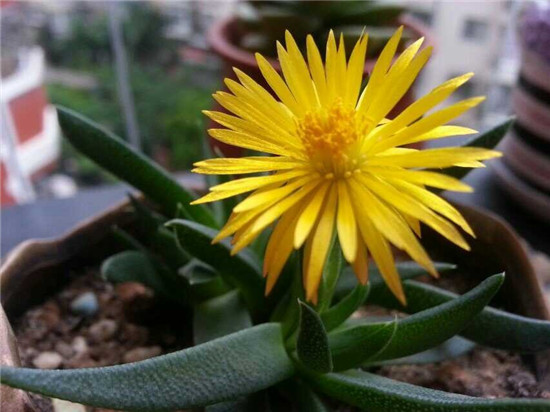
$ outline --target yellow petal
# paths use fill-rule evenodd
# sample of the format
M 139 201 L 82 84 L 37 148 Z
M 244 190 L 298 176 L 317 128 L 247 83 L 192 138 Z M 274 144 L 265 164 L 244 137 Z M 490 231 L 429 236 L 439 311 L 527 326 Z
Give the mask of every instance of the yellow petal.
M 360 234 L 357 232 L 356 236 L 357 238 L 356 242 L 358 246 L 355 260 L 353 262 L 352 267 L 355 275 L 359 282 L 364 286 L 368 281 L 369 276 L 368 269 L 368 257 L 367 250 L 362 239 L 360 239 Z
M 367 47 L 368 35 L 362 35 L 352 51 L 348 65 L 346 79 L 344 102 L 346 105 L 355 106 L 357 102 L 365 68 L 365 58 Z
M 250 195 L 236 206 L 234 207 L 233 212 L 240 213 L 250 210 L 267 203 L 274 203 L 279 201 L 301 187 L 312 179 L 309 177 L 299 177 L 292 181 L 287 182 L 284 186 L 276 188 L 259 193 L 255 193 Z
M 259 68 L 267 83 L 287 108 L 296 116 L 301 116 L 304 112 L 304 108 L 300 106 L 286 84 L 277 72 L 265 58 L 257 52 L 255 56 Z
M 334 101 L 337 95 L 337 85 L 336 83 L 338 79 L 336 78 L 338 61 L 337 60 L 337 50 L 334 32 L 330 30 L 327 42 L 326 49 L 326 57 L 325 68 L 326 72 L 327 92 L 327 99 L 330 104 Z
M 391 147 L 403 145 L 423 140 L 423 135 L 459 116 L 466 111 L 476 106 L 486 98 L 482 97 L 473 97 L 459 102 L 429 115 L 416 122 L 410 126 L 401 130 L 393 136 L 382 140 L 375 145 L 375 150 L 379 152 Z
M 279 55 L 279 59 L 283 73 L 298 103 L 307 104 L 308 107 L 317 107 L 318 101 L 313 86 L 308 67 L 301 52 L 288 29 L 285 33 L 286 48 L 287 48 L 286 54 L 280 44 L 278 44 Z
M 309 68 L 317 94 L 322 105 L 327 105 L 327 87 L 323 62 L 319 51 L 312 36 L 308 34 L 307 39 L 307 52 Z
M 256 95 L 271 114 L 276 122 L 284 129 L 291 129 L 294 125 L 293 116 L 287 111 L 283 109 L 277 100 L 266 90 L 248 75 L 236 68 L 234 68 L 235 73 L 242 84 L 249 90 Z
M 331 190 L 318 222 L 311 235 L 311 249 L 307 268 L 306 299 L 309 301 L 317 301 L 317 294 L 330 244 L 333 232 L 336 208 L 336 190 Z
M 442 218 L 410 196 L 406 194 L 387 183 L 366 174 L 360 174 L 358 177 L 366 187 L 383 200 L 404 214 L 408 214 L 418 219 L 434 229 L 452 242 L 466 250 L 470 250 L 470 247 L 454 226 L 446 220 Z
M 310 201 L 300 215 L 294 233 L 293 243 L 296 250 L 301 247 L 309 235 L 319 215 L 320 210 L 323 205 L 326 193 L 332 184 L 328 182 L 321 185 L 312 196 Z
M 394 259 L 389 244 L 374 226 L 372 222 L 369 218 L 363 206 L 354 199 L 354 208 L 357 217 L 361 235 L 378 267 L 382 277 L 391 291 L 404 306 L 406 303 L 406 298 L 401 284 L 401 280 L 395 266 Z
M 393 210 L 371 193 L 367 188 L 354 179 L 349 182 L 356 200 L 362 204 L 365 209 L 369 211 L 369 218 L 380 233 L 397 247 L 407 252 L 409 256 L 423 267 L 429 272 L 436 275 L 435 269 L 428 255 L 420 244 L 409 226 L 399 213 Z
M 284 172 L 266 176 L 262 176 L 239 179 L 227 182 L 210 188 L 211 193 L 208 194 L 190 203 L 193 205 L 210 202 L 223 199 L 251 191 L 270 184 L 290 180 L 296 177 L 302 176 L 308 173 L 307 171 L 303 170 Z
M 403 29 L 401 25 L 392 36 L 386 45 L 378 58 L 370 77 L 368 83 L 359 100 L 357 110 L 362 113 L 366 113 L 370 105 L 377 104 L 373 99 L 378 91 L 386 74 L 397 49 L 398 45 L 400 41 Z
M 280 170 L 299 168 L 304 166 L 305 164 L 287 157 L 269 157 L 221 158 L 210 159 L 194 163 L 195 169 L 191 170 L 196 173 L 209 174 L 240 174 L 266 172 Z
M 369 161 L 369 165 L 400 166 L 398 167 L 413 168 L 419 167 L 426 168 L 445 168 L 454 166 L 467 167 L 472 167 L 470 162 L 476 162 L 480 160 L 484 160 L 499 157 L 503 154 L 497 151 L 474 147 L 451 147 L 445 148 L 429 149 L 420 151 L 374 157 Z
M 345 259 L 349 262 L 355 262 L 357 255 L 357 249 L 358 245 L 357 240 L 357 225 L 347 187 L 344 181 L 339 180 L 337 185 L 338 189 L 338 201 L 337 224 L 337 229 L 339 240 Z
M 429 208 L 440 214 L 459 226 L 467 233 L 474 237 L 474 232 L 458 210 L 442 198 L 431 192 L 409 183 L 403 181 L 391 179 L 390 182 L 395 186 L 399 188 Z
M 235 243 L 232 253 L 237 253 L 249 244 L 253 240 L 256 235 L 272 223 L 290 208 L 299 202 L 315 188 L 319 183 L 318 179 L 308 183 L 300 189 L 293 193 L 274 205 L 270 207 L 257 217 L 247 231 L 242 237 L 239 242 Z M 267 205 L 271 205 L 268 202 Z
M 449 80 L 435 88 L 426 95 L 416 101 L 409 106 L 394 119 L 386 124 L 383 128 L 379 128 L 372 132 L 374 138 L 378 138 L 379 135 L 390 136 L 413 122 L 451 95 L 456 89 L 462 85 L 472 77 L 474 73 L 468 73 Z
M 473 191 L 472 187 L 452 177 L 439 173 L 426 171 L 410 170 L 405 169 L 374 167 L 375 166 L 365 169 L 370 173 L 385 178 L 398 179 L 417 184 L 438 188 L 445 190 L 450 190 L 460 192 L 471 192 Z

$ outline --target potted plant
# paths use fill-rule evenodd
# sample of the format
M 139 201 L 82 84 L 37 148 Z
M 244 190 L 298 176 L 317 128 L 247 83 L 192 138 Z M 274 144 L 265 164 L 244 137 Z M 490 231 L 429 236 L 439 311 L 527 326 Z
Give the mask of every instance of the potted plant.
M 510 230 L 495 218 L 470 208 L 453 206 L 423 185 L 441 189 L 469 190 L 457 179 L 485 159 L 499 155 L 491 150 L 505 134 L 510 121 L 470 140 L 463 147 L 420 151 L 397 146 L 459 129 L 434 125 L 460 113 L 454 105 L 417 120 L 420 114 L 402 123 L 410 111 L 390 122 L 385 119 L 387 92 L 395 85 L 392 74 L 412 82 L 416 64 L 412 55 L 389 66 L 401 33 L 399 29 L 388 43 L 366 89 L 370 107 L 354 107 L 360 87 L 364 38 L 360 38 L 345 77 L 350 87 L 330 95 L 331 85 L 312 82 L 324 104 L 315 103 L 316 116 L 291 114 L 306 108 L 276 87 L 288 104 L 287 110 L 241 72 L 240 83 L 265 103 L 257 107 L 282 119 L 293 115 L 300 133 L 274 143 L 262 121 L 254 126 L 249 117 L 272 121 L 256 112 L 237 109 L 247 99 L 226 97 L 241 116 L 232 118 L 222 113 L 208 113 L 238 134 L 240 146 L 262 145 L 270 155 L 236 159 L 215 158 L 196 163 L 196 172 L 212 175 L 279 171 L 215 184 L 210 193 L 197 200 L 166 173 L 104 129 L 66 108 L 57 110 L 64 134 L 77 148 L 106 169 L 138 188 L 157 209 L 132 198 L 133 222 L 125 227 L 126 209 L 118 209 L 81 228 L 65 243 L 67 255 L 56 258 L 67 265 L 69 255 L 83 264 L 76 239 L 86 252 L 98 253 L 103 249 L 91 241 L 110 223 L 119 222 L 118 236 L 129 249 L 122 252 L 106 247 L 111 254 L 100 266 L 105 280 L 114 283 L 132 281 L 147 285 L 161 298 L 192 313 L 194 346 L 149 359 L 116 366 L 62 370 L 2 367 L 0 381 L 12 387 L 98 407 L 125 410 L 174 410 L 202 407 L 211 410 L 269 410 L 273 404 L 298 410 L 328 410 L 329 405 L 345 404 L 378 411 L 423 410 L 545 411 L 550 405 L 545 399 L 486 399 L 446 393 L 388 379 L 374 373 L 382 364 L 419 361 L 417 357 L 459 334 L 477 344 L 535 355 L 540 379 L 548 379 L 549 320 L 537 283 L 525 253 Z M 20 251 L 2 275 L 4 304 L 15 305 L 31 294 L 18 286 L 33 278 L 43 280 L 37 268 L 48 266 L 49 246 L 30 260 Z M 477 285 L 461 296 L 411 278 L 452 268 L 449 264 L 433 263 L 422 251 L 428 250 L 474 275 Z M 411 314 L 383 319 L 351 316 L 367 301 Z M 543 319 L 536 320 L 487 306 L 507 278 L 498 303 L 516 303 L 510 309 Z M 286 44 L 294 74 L 303 66 L 290 33 Z M 329 34 L 330 65 L 343 63 L 345 55 Z M 390 244 L 404 251 L 414 262 L 395 263 Z M 460 232 L 450 229 L 452 223 L 477 236 L 465 243 Z M 433 102 L 449 91 L 442 85 L 426 97 Z M 254 191 L 235 206 L 226 199 L 250 191 Z M 279 218 L 268 240 L 261 237 L 267 225 Z M 307 206 L 320 197 L 320 209 L 315 213 Z M 401 184 L 400 196 L 389 197 L 385 194 Z M 203 205 L 211 200 L 225 207 L 214 209 Z M 217 138 L 235 137 L 224 128 Z M 255 127 L 255 136 L 236 130 Z M 371 197 L 359 196 L 357 190 L 373 191 Z M 421 177 L 417 190 L 406 184 Z M 335 202 L 348 213 L 337 216 Z M 435 220 L 428 208 L 446 216 Z M 232 243 L 220 238 L 235 233 Z M 363 120 L 377 118 L 375 126 Z M 303 146 L 291 146 L 297 137 Z M 374 260 L 368 265 L 366 249 Z M 440 167 L 438 174 L 425 169 Z M 456 103 L 461 109 L 471 101 Z M 310 81 L 291 88 L 307 87 Z M 366 133 L 354 134 L 357 126 Z M 419 224 L 426 222 L 432 232 Z
M 208 40 L 211 48 L 223 61 L 222 78 L 236 79 L 233 67 L 242 70 L 263 86 L 267 86 L 259 69 L 254 54 L 258 52 L 267 57 L 271 65 L 280 73 L 281 68 L 277 59 L 276 41 L 283 41 L 285 29 L 292 32 L 300 45 L 304 45 L 307 34 L 312 34 L 318 44 L 325 43 L 327 34 L 332 28 L 338 36 L 342 34 L 349 52 L 363 30 L 369 32 L 369 44 L 364 69 L 364 76 L 368 75 L 374 67 L 378 54 L 397 26 L 402 24 L 406 29 L 398 51 L 402 51 L 409 42 L 424 37 L 423 47 L 433 47 L 435 42 L 428 28 L 420 21 L 411 15 L 405 13 L 403 6 L 375 1 L 313 1 L 294 0 L 290 1 L 242 1 L 237 4 L 237 11 L 235 15 L 217 21 L 208 34 Z M 414 101 L 414 90 L 410 89 L 394 108 L 390 116 L 395 116 Z M 214 140 L 210 142 L 228 155 L 241 155 L 242 151 Z M 215 104 L 214 109 L 219 110 L 220 106 Z

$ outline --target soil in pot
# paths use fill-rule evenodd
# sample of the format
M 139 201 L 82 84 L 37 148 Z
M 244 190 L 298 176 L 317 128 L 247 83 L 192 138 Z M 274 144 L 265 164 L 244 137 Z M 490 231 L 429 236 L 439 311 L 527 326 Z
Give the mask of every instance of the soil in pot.
M 137 283 L 127 283 L 114 286 L 103 281 L 96 268 L 86 268 L 82 274 L 71 273 L 72 280 L 56 294 L 41 304 L 28 310 L 12 323 L 18 342 L 23 366 L 45 368 L 73 368 L 102 366 L 133 362 L 191 346 L 191 317 L 182 309 L 169 306 L 155 298 L 150 290 Z M 550 392 L 539 385 L 532 370 L 518 354 L 478 347 L 468 354 L 439 363 L 385 366 L 378 369 L 376 373 L 398 380 L 430 388 L 474 396 L 495 398 L 510 397 L 550 398 Z M 460 276 L 448 275 L 437 281 L 440 286 L 461 293 L 473 286 L 476 281 Z M 369 305 L 362 314 L 386 315 L 391 312 Z M 52 411 L 52 406 L 49 400 L 34 396 L 41 410 Z

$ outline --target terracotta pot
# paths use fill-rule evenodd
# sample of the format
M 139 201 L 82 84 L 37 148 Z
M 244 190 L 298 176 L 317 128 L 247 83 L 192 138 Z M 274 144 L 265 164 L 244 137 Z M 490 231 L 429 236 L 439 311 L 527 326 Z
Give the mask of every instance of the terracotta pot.
M 238 22 L 234 16 L 218 21 L 209 32 L 208 41 L 211 48 L 216 54 L 220 56 L 224 64 L 222 74 L 224 78 L 237 79 L 232 67 L 238 68 L 250 76 L 269 91 L 270 89 L 257 66 L 254 54 L 237 46 L 238 40 L 242 35 L 238 27 Z M 411 31 L 417 38 L 425 37 L 424 47 L 436 45 L 428 28 L 417 19 L 409 15 L 405 15 L 398 21 Z M 414 89 L 414 84 L 407 92 L 392 111 L 389 117 L 394 117 L 415 100 Z M 241 155 L 243 150 L 217 141 L 211 140 L 212 145 L 220 148 L 225 155 L 234 157 Z M 376 62 L 377 58 L 371 58 L 366 60 L 364 72 L 365 76 L 371 72 Z M 276 59 L 268 58 L 269 62 L 277 71 L 281 72 L 280 64 Z M 213 110 L 226 111 L 219 104 L 215 103 Z M 220 127 L 216 123 L 210 122 L 208 127 Z
M 11 253 L 0 269 L 1 303 L 8 317 L 0 313 L 0 338 L 1 362 L 5 365 L 20 365 L 17 347 L 9 322 L 32 305 L 44 300 L 63 284 L 66 270 L 79 267 L 88 262 L 96 262 L 113 253 L 113 247 L 109 241 L 109 234 L 114 224 L 131 230 L 132 218 L 129 212 L 129 204 L 125 202 L 110 209 L 96 217 L 84 222 L 63 237 L 49 241 L 31 240 L 23 243 Z M 544 301 L 543 295 L 525 249 L 514 232 L 505 222 L 493 215 L 470 206 L 458 205 L 460 210 L 477 234 L 477 239 L 471 242 L 472 249 L 469 253 L 455 247 L 448 242 L 442 242 L 440 236 L 426 230 L 422 240 L 432 256 L 456 263 L 462 268 L 474 270 L 480 278 L 505 270 L 506 280 L 498 296 L 498 302 L 511 312 L 539 319 L 550 320 L 550 315 Z M 24 392 L 2 387 L 2 411 L 32 411 L 30 399 Z M 550 350 L 532 357 L 539 379 L 550 383 Z

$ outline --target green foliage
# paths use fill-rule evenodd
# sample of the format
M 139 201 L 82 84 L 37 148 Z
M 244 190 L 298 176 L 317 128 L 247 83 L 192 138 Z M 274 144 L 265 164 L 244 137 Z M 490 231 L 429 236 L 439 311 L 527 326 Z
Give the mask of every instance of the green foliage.
M 317 44 L 325 44 L 328 31 L 332 29 L 338 37 L 342 33 L 348 51 L 350 51 L 365 28 L 369 35 L 368 57 L 373 57 L 378 55 L 387 41 L 394 32 L 399 17 L 404 11 L 403 6 L 370 0 L 365 1 L 347 0 L 303 1 L 299 0 L 269 1 L 250 1 L 240 4 L 237 10 L 237 21 L 244 34 L 239 40 L 239 46 L 253 52 L 258 52 L 271 56 L 276 56 L 276 50 L 274 46 L 277 41 L 283 41 L 285 30 L 289 30 L 296 39 L 298 44 L 305 44 L 305 35 L 312 34 Z M 405 31 L 401 45 L 411 38 L 409 32 Z
M 120 139 L 70 110 L 59 108 L 59 117 L 65 136 L 79 150 L 110 172 L 127 181 L 146 194 L 146 201 L 131 197 L 134 220 L 131 227 L 114 228 L 115 238 L 129 250 L 113 255 L 103 262 L 102 273 L 106 280 L 114 283 L 129 281 L 141 282 L 151 288 L 159 298 L 169 300 L 192 311 L 194 347 L 140 362 L 110 367 L 55 371 L 5 367 L 1 369 L 0 381 L 4 384 L 45 395 L 103 408 L 133 411 L 164 411 L 206 407 L 206 411 L 284 410 L 280 399 L 291 399 L 298 410 L 325 412 L 329 410 L 323 402 L 326 398 L 373 411 L 548 411 L 550 404 L 547 400 L 511 399 L 481 399 L 446 393 L 395 381 L 363 371 L 380 365 L 437 362 L 466 353 L 478 343 L 491 347 L 530 353 L 550 350 L 550 323 L 511 314 L 487 306 L 504 281 L 504 274 L 491 276 L 462 296 L 411 279 L 427 274 L 424 269 L 410 262 L 399 262 L 397 266 L 409 304 L 404 308 L 388 290 L 376 267 L 369 268 L 369 284 L 359 286 L 350 268 L 344 267 L 338 243 L 333 238 L 316 307 L 303 303 L 304 291 L 301 276 L 301 253 L 293 253 L 270 299 L 264 296 L 265 284 L 259 257 L 263 252 L 261 244 L 232 256 L 229 241 L 212 243 L 217 234 L 215 226 L 220 215 L 206 206 L 189 206 L 192 196 L 166 173 L 144 156 L 131 149 Z M 353 316 L 366 303 L 372 303 L 411 314 L 388 321 Z M 496 132 L 476 138 L 476 144 L 491 147 L 502 136 L 504 125 Z M 439 272 L 454 269 L 454 264 L 434 263 Z
M 171 411 L 207 405 L 228 400 L 267 388 L 292 376 L 294 368 L 285 350 L 279 324 L 270 323 L 256 326 L 191 348 L 139 362 L 117 366 L 68 370 L 39 370 L 23 368 L 2 368 L 2 383 L 16 386 L 48 396 L 70 400 L 98 407 L 131 411 Z
M 332 372 L 333 365 L 326 331 L 322 321 L 317 312 L 304 302 L 299 301 L 300 313 L 300 321 L 299 325 L 296 345 L 296 349 L 299 360 L 306 368 L 315 372 L 323 373 Z
M 309 381 L 318 390 L 341 401 L 370 411 L 383 412 L 408 411 L 423 412 L 441 411 L 458 412 L 536 412 L 548 411 L 550 406 L 549 402 L 545 400 L 517 399 L 494 399 L 478 398 L 448 393 L 441 391 L 415 386 L 358 370 L 354 370 L 343 373 L 336 373 L 321 375 L 312 375 Z

